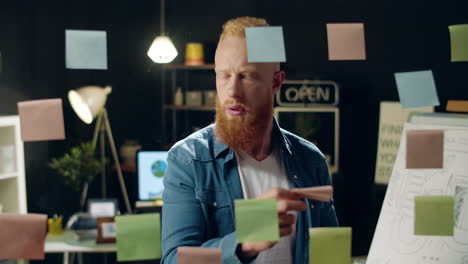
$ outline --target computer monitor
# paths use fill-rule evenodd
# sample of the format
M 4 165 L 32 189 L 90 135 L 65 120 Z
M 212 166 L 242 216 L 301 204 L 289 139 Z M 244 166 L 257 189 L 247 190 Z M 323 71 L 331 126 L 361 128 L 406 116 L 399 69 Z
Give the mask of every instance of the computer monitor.
M 163 177 L 167 168 L 167 159 L 168 151 L 141 151 L 143 150 L 137 152 L 137 163 L 138 185 L 138 196 L 139 200 L 152 200 L 162 198 L 162 193 L 164 188 L 163 183 Z

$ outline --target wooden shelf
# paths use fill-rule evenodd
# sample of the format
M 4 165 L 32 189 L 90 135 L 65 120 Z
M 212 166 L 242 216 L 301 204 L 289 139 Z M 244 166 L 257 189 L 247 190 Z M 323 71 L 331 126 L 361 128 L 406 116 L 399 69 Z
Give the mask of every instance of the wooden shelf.
M 18 173 L 16 172 L 11 172 L 7 173 L 0 173 L 0 180 L 8 179 L 17 177 L 18 175 Z
M 215 110 L 215 106 L 198 106 L 176 105 L 164 105 L 164 109 L 180 110 L 184 110 L 207 111 L 213 111 Z
M 164 63 L 163 68 L 167 69 L 171 69 L 188 70 L 209 70 L 214 69 L 214 64 L 193 65 L 178 64 L 165 64 Z

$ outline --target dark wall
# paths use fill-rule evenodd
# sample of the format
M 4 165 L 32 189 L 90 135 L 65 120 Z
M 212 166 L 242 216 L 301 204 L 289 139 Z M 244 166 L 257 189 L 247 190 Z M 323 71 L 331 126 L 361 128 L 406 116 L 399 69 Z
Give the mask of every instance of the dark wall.
M 468 6 L 467 1 L 344 1 L 334 1 L 276 1 L 278 5 L 273 12 L 274 16 L 270 19 L 274 24 L 283 25 L 285 33 L 287 54 L 287 74 L 290 79 L 306 77 L 311 78 L 335 80 L 341 84 L 340 99 L 341 120 L 340 125 L 340 149 L 341 173 L 335 176 L 336 205 L 341 225 L 353 226 L 353 255 L 367 255 L 386 187 L 374 185 L 374 173 L 377 147 L 379 108 L 380 101 L 399 101 L 393 73 L 418 70 L 433 70 L 441 104 L 435 111 L 444 111 L 448 99 L 468 99 L 468 89 L 464 88 L 464 73 L 468 72 L 468 63 L 450 63 L 450 39 L 448 25 L 468 23 L 468 16 L 464 11 Z M 328 61 L 326 34 L 326 22 L 365 22 L 367 61 Z
M 393 72 L 433 69 L 441 105 L 436 111 L 443 111 L 448 99 L 468 99 L 465 76 L 468 71 L 468 63 L 450 63 L 449 25 L 468 23 L 467 0 L 428 1 L 382 1 L 364 0 L 354 1 L 256 0 L 229 1 L 209 0 L 204 1 L 166 0 L 166 31 L 175 44 L 180 54 L 175 62 L 183 62 L 185 42 L 200 41 L 205 44 L 208 61 L 212 61 L 215 45 L 223 22 L 230 18 L 246 15 L 263 16 L 272 24 L 284 26 L 287 61 L 285 69 L 289 79 L 326 79 L 341 83 L 341 98 L 340 147 L 341 173 L 334 177 L 336 192 L 336 208 L 342 225 L 353 226 L 353 255 L 367 255 L 385 188 L 376 189 L 373 182 L 377 141 L 379 101 L 398 100 Z M 67 91 L 86 85 L 112 85 L 113 91 L 108 100 L 107 109 L 118 148 L 125 139 L 136 139 L 149 148 L 160 144 L 160 81 L 161 67 L 151 62 L 146 52 L 154 37 L 159 34 L 159 1 L 135 1 L 115 0 L 96 1 L 84 0 L 50 1 L 17 0 L 0 2 L 0 48 L 3 70 L 0 74 L 0 114 L 17 114 L 16 102 L 23 100 L 59 97 L 64 99 L 64 109 L 67 141 L 25 143 L 28 207 L 31 212 L 58 213 L 69 215 L 78 209 L 77 195 L 65 187 L 60 177 L 45 165 L 52 157 L 60 156 L 68 148 L 92 137 L 93 126 L 86 126 L 76 117 L 66 98 Z M 65 70 L 65 29 L 107 30 L 108 43 L 108 70 Z M 330 22 L 365 22 L 367 61 L 328 61 L 325 23 Z M 90 197 L 99 197 L 99 180 L 91 184 Z M 108 193 L 118 195 L 118 187 L 116 183 Z M 134 175 L 126 175 L 126 180 L 134 182 Z

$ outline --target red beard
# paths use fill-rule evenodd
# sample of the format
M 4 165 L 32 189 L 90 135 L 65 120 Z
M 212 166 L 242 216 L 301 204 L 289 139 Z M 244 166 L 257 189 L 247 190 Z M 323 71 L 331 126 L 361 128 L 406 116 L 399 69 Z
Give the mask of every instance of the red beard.
M 217 97 L 216 102 L 216 113 L 215 120 L 216 124 L 215 129 L 215 135 L 219 141 L 235 149 L 239 149 L 249 153 L 259 142 L 260 143 L 270 122 L 272 122 L 271 117 L 273 109 L 273 105 L 269 100 L 265 100 L 267 103 L 259 107 L 257 111 L 253 111 L 253 109 L 239 102 L 232 100 L 227 100 L 221 105 Z M 246 114 L 241 116 L 228 116 L 226 112 L 226 106 L 230 104 L 237 104 L 245 108 Z

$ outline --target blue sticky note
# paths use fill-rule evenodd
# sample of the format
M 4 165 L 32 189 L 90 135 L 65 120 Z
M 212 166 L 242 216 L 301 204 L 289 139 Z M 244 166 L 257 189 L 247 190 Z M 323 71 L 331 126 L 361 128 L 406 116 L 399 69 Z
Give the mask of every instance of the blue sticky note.
M 274 27 L 249 27 L 245 29 L 247 46 L 248 62 L 252 63 L 255 62 L 286 62 L 285 49 L 284 44 L 283 31 L 281 26 Z
M 92 69 L 107 70 L 107 40 L 106 31 L 75 30 L 65 30 L 66 54 L 66 69 Z
M 426 71 L 419 71 L 399 73 L 395 73 L 395 77 L 399 95 L 400 101 L 403 108 L 408 108 L 428 106 L 437 106 L 440 104 L 439 101 L 432 71 L 428 70 Z

